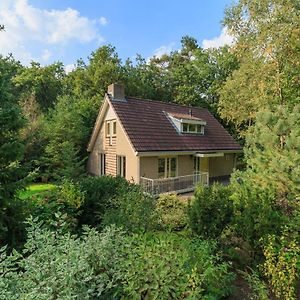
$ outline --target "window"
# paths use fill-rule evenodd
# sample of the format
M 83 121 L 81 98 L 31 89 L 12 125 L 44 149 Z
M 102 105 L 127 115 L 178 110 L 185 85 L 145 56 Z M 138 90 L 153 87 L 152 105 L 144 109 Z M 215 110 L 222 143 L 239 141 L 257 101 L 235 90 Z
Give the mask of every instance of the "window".
M 165 158 L 159 158 L 158 161 L 158 178 L 163 178 L 176 177 L 177 175 L 177 158 L 175 157 L 167 157 Z
M 204 125 L 198 124 L 186 123 L 182 123 L 182 132 L 185 133 L 191 133 L 200 134 L 204 134 Z
M 99 159 L 99 168 L 100 170 L 99 174 L 100 176 L 105 175 L 106 161 L 106 155 L 102 153 L 101 152 Z
M 117 175 L 122 177 L 126 178 L 126 157 L 124 156 L 117 156 Z
M 110 134 L 110 123 L 108 120 L 106 123 L 106 136 L 109 136 Z
M 116 136 L 116 120 L 109 120 L 111 121 L 106 121 L 106 136 L 109 137 L 109 145 L 112 145 L 112 137 Z
M 115 135 L 116 135 L 116 121 L 114 121 L 112 123 L 113 125 L 113 129 L 112 134 Z
M 194 160 L 194 173 L 200 173 L 200 157 L 196 157 L 195 155 Z

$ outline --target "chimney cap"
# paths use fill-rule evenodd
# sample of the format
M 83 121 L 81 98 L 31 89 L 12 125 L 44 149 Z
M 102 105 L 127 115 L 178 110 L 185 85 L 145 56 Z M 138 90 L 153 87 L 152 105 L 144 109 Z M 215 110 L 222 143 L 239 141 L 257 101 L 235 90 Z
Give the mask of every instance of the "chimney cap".
M 124 85 L 116 83 L 113 83 L 108 86 L 107 93 L 110 94 L 113 100 L 125 101 L 125 90 Z

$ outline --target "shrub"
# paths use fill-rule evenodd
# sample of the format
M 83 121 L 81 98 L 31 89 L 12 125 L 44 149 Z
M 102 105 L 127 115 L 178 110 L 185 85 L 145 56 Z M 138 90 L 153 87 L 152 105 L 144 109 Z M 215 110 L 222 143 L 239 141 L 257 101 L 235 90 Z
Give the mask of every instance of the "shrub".
M 251 290 L 249 293 L 249 299 L 254 300 L 269 300 L 269 292 L 265 282 L 263 282 L 259 276 L 258 272 L 251 270 L 251 273 L 244 273 L 244 277 L 249 285 L 249 286 Z
M 254 185 L 250 180 L 247 180 L 247 174 L 244 172 L 242 181 L 240 182 L 234 179 L 231 185 L 233 192 L 231 197 L 234 207 L 234 221 L 236 234 L 241 237 L 250 244 L 252 248 L 257 250 L 261 245 L 259 241 L 263 237 L 269 234 L 280 234 L 282 226 L 287 223 L 288 220 L 277 204 L 276 195 L 272 190 L 268 189 L 266 190 Z
M 80 213 L 80 208 L 84 201 L 85 197 L 84 193 L 81 191 L 79 186 L 74 182 L 70 180 L 64 180 L 61 184 L 54 189 L 45 193 L 41 194 L 33 195 L 30 199 L 26 199 L 26 201 L 30 201 L 35 204 L 30 214 L 34 217 L 38 217 L 41 221 L 42 219 L 44 225 L 49 226 L 47 227 L 52 228 L 54 224 L 56 219 L 56 215 L 60 215 L 64 220 L 67 225 L 65 228 L 67 230 L 75 230 L 77 226 L 78 222 L 78 217 Z
M 155 222 L 155 205 L 154 198 L 144 193 L 141 187 L 133 184 L 128 184 L 122 186 L 118 188 L 118 192 L 110 199 L 108 207 L 103 218 L 103 226 L 113 224 L 120 226 L 132 232 L 143 231 L 153 229 Z
M 219 184 L 214 184 L 211 186 L 207 187 L 200 185 L 196 188 L 194 201 L 191 203 L 189 205 L 188 211 L 189 223 L 193 231 L 198 234 L 204 237 L 210 238 L 214 238 L 219 237 L 226 226 L 231 222 L 233 214 L 233 204 L 230 198 L 231 192 L 230 187 Z
M 126 236 L 124 232 L 114 227 L 107 227 L 100 233 L 93 229 L 85 228 L 82 236 L 78 237 L 65 232 L 63 220 L 59 220 L 61 225 L 55 231 L 42 227 L 41 223 L 29 221 L 28 240 L 22 252 L 15 251 L 10 255 L 6 255 L 6 249 L 2 248 L 0 252 L 0 299 L 127 299 L 191 299 L 219 299 L 229 294 L 233 275 L 228 272 L 228 264 L 222 262 L 214 253 L 214 244 L 204 241 L 187 239 L 174 234 L 137 234 Z
M 80 181 L 79 184 L 80 190 L 84 192 L 85 196 L 85 200 L 81 208 L 81 214 L 79 218 L 79 224 L 87 224 L 93 226 L 98 226 L 101 224 L 104 215 L 111 205 L 111 199 L 117 196 L 124 187 L 128 186 L 129 184 L 126 180 L 120 177 L 104 176 L 89 176 Z
M 54 231 L 47 229 L 42 229 L 40 224 L 31 224 L 28 234 L 28 240 L 22 254 L 15 251 L 12 255 L 6 256 L 5 248 L 1 248 L 0 257 L 0 299 L 111 299 L 117 283 L 121 279 L 116 262 L 118 261 L 120 245 L 123 241 L 123 233 L 119 230 L 112 228 L 105 229 L 102 233 L 98 233 L 93 229 L 86 228 L 82 237 L 78 238 L 67 233 L 63 234 L 60 230 Z
M 300 247 L 296 240 L 290 240 L 287 236 L 283 235 L 278 239 L 273 235 L 268 237 L 265 247 L 263 251 L 265 257 L 265 261 L 263 265 L 263 271 L 265 275 L 268 279 L 272 289 L 276 296 L 276 297 L 288 300 L 292 300 L 296 299 L 295 291 L 297 280 L 300 275 Z
M 175 195 L 161 195 L 156 202 L 156 211 L 158 220 L 158 224 L 161 229 L 180 230 L 187 226 L 187 203 L 181 200 Z
M 228 272 L 228 264 L 220 262 L 219 258 L 213 254 L 214 245 L 205 241 L 186 239 L 177 235 L 168 233 L 156 234 L 147 233 L 143 235 L 135 235 L 127 238 L 126 248 L 124 249 L 125 257 L 120 263 L 120 267 L 122 270 L 122 282 L 123 288 L 121 298 L 128 299 L 219 299 L 229 294 L 233 275 Z

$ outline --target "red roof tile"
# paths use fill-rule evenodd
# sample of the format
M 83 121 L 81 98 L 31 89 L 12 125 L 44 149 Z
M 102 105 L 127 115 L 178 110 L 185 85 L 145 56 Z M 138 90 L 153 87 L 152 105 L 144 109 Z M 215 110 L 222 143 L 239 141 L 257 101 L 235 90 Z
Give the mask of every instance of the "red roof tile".
M 136 151 L 140 152 L 151 151 L 203 151 L 226 150 L 240 150 L 241 147 L 212 115 L 207 109 L 196 108 L 192 107 L 192 113 L 194 118 L 200 119 L 206 122 L 204 135 L 198 135 L 178 133 L 165 113 L 173 115 L 183 115 L 188 116 L 191 108 L 189 107 L 164 102 L 149 100 L 145 100 L 127 97 L 125 101 L 117 101 L 111 100 L 114 109 Z

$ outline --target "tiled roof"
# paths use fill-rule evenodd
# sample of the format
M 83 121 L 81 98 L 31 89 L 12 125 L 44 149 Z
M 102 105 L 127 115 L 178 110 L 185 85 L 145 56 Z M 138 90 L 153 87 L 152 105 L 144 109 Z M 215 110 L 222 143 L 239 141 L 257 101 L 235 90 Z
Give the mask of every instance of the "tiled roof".
M 212 115 L 207 109 L 196 108 L 192 107 L 192 115 L 196 118 L 206 121 L 204 135 L 182 134 L 178 133 L 165 113 L 173 115 L 184 115 L 186 116 L 190 114 L 190 107 L 173 104 L 159 101 L 145 100 L 127 97 L 125 101 L 119 101 L 111 100 L 114 109 L 136 151 L 140 152 L 151 151 L 203 151 L 226 150 L 241 150 L 240 145 L 236 142 L 216 119 Z
M 170 112 L 170 115 L 178 119 L 183 119 L 190 120 L 201 121 L 203 120 L 190 114 L 176 113 L 172 112 L 171 114 Z

